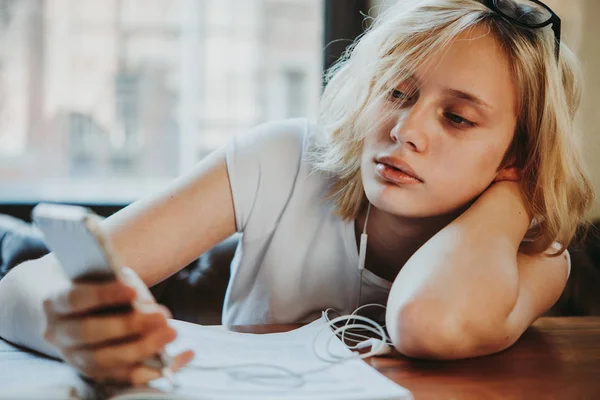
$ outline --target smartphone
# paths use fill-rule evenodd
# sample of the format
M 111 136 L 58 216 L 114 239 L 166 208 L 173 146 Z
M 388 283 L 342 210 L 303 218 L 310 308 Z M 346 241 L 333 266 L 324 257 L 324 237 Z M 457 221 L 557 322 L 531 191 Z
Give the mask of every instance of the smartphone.
M 91 210 L 85 207 L 69 205 L 46 203 L 40 203 L 32 210 L 32 218 L 36 226 L 40 229 L 49 248 L 55 255 L 67 276 L 73 281 L 105 281 L 120 279 L 121 271 L 121 265 L 116 254 L 112 249 L 110 242 L 100 223 L 102 219 Z M 172 375 L 167 367 L 170 363 L 170 358 L 166 352 L 162 352 L 149 358 L 144 364 L 156 368 L 162 369 L 163 375 L 173 383 Z M 98 311 L 97 314 L 120 312 L 126 312 L 136 306 L 135 302 L 131 305 L 126 305 Z M 152 296 L 147 288 L 143 288 L 147 295 Z M 135 288 L 140 292 L 141 288 Z
M 35 224 L 43 234 L 45 241 L 49 248 L 56 256 L 67 276 L 74 281 L 86 280 L 101 281 L 117 279 L 119 275 L 120 264 L 115 253 L 112 248 L 110 243 L 100 224 L 101 218 L 88 208 L 79 206 L 45 203 L 40 203 L 32 210 L 32 218 Z

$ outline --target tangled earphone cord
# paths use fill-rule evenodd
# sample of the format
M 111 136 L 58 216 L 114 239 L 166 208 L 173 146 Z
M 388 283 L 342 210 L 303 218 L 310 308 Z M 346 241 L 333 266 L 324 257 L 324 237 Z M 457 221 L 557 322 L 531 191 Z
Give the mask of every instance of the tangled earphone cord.
M 365 340 L 372 339 L 372 337 L 353 332 L 348 332 L 344 331 L 338 336 L 343 343 L 350 341 L 361 342 Z M 347 316 L 346 325 L 348 325 L 354 318 L 352 317 L 356 315 L 359 311 L 369 307 L 379 307 L 386 311 L 386 307 L 380 304 L 374 303 L 369 303 L 371 304 L 366 304 L 355 309 L 351 314 Z M 334 312 L 341 316 L 341 314 L 332 308 L 329 308 L 324 311 L 324 316 L 327 322 L 329 322 L 328 313 L 330 312 Z M 389 345 L 393 345 L 390 338 L 385 334 L 385 342 Z M 382 324 L 376 324 L 384 329 L 386 328 L 386 324 Z M 354 339 L 356 338 L 362 339 L 363 340 Z
M 306 384 L 306 377 L 324 371 L 342 363 L 352 360 L 368 358 L 377 354 L 387 345 L 389 339 L 383 327 L 375 321 L 367 317 L 356 315 L 357 309 L 350 315 L 341 315 L 331 320 L 326 316 L 329 310 L 323 311 L 322 316 L 327 324 L 321 328 L 315 336 L 312 343 L 312 351 L 318 359 L 329 364 L 301 372 L 297 372 L 282 366 L 263 363 L 250 363 L 216 366 L 204 366 L 196 364 L 189 365 L 183 368 L 204 371 L 224 371 L 233 379 L 240 381 L 257 384 L 289 388 L 299 388 Z M 350 329 L 359 329 L 371 332 L 380 337 L 374 346 L 368 352 L 361 354 L 357 351 L 352 351 L 353 355 L 342 356 L 331 351 L 331 343 L 334 338 L 339 338 L 339 335 Z M 327 329 L 330 335 L 325 344 L 326 356 L 321 355 L 317 347 L 318 340 Z M 354 322 L 350 324 L 346 323 L 340 327 L 336 327 L 337 323 L 351 320 L 364 322 L 362 323 Z M 349 346 L 343 343 L 349 350 L 359 349 L 360 344 Z M 384 307 L 377 304 L 372 304 L 359 307 L 375 306 Z M 370 340 L 375 339 L 364 336 Z

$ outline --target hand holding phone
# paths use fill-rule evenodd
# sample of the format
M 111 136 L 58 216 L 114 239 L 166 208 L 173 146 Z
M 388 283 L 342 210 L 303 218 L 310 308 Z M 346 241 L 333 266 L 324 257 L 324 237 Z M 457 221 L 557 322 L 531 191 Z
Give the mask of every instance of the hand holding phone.
M 44 309 L 47 320 L 45 339 L 58 348 L 65 360 L 85 375 L 95 380 L 124 382 L 138 384 L 170 374 L 189 362 L 194 355 L 190 352 L 184 352 L 170 360 L 164 351 L 164 346 L 176 338 L 176 331 L 166 323 L 171 314 L 166 307 L 156 304 L 150 292 L 133 270 L 122 267 L 99 223 L 101 219 L 87 208 L 52 204 L 40 204 L 34 208 L 32 216 L 72 284 L 68 289 L 45 300 Z

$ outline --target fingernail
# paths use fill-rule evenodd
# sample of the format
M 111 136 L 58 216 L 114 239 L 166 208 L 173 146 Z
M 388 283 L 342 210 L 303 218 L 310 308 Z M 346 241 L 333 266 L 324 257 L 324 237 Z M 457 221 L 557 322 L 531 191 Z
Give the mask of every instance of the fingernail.
M 151 314 L 155 313 L 160 312 L 162 313 L 160 309 L 156 303 L 136 302 L 135 305 L 136 309 L 142 313 L 147 314 Z
M 162 312 L 164 316 L 165 315 L 166 318 L 171 319 L 173 317 L 171 312 L 170 311 L 167 307 L 161 305 L 160 308 L 161 314 Z
M 158 313 L 162 314 L 166 319 L 172 318 L 172 315 L 168 308 L 165 307 L 156 303 L 149 303 L 141 302 L 136 304 L 136 309 L 141 312 L 145 314 L 149 314 Z
M 163 337 L 166 343 L 168 343 L 176 339 L 177 335 L 177 331 L 171 328 L 166 330 Z

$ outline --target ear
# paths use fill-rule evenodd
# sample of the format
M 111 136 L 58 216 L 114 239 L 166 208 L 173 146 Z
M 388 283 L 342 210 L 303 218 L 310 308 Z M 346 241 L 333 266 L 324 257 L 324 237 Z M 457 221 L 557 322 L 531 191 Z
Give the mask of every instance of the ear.
M 494 180 L 494 182 L 506 181 L 511 181 L 516 182 L 520 180 L 521 178 L 521 169 L 516 167 L 506 167 L 499 171 L 498 172 Z

